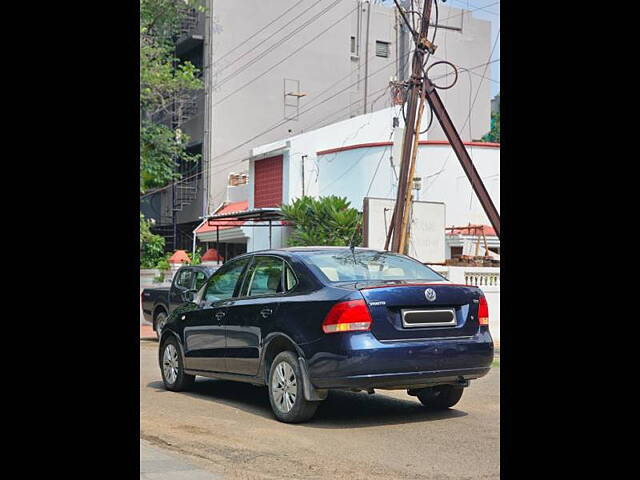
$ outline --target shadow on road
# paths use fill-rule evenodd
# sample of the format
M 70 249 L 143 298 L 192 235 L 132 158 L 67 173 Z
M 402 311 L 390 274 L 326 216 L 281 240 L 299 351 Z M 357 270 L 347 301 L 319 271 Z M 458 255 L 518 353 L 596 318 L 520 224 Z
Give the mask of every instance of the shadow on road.
M 434 421 L 465 416 L 466 412 L 459 410 L 432 411 L 423 406 L 417 399 L 413 400 L 399 399 L 379 393 L 372 395 L 362 392 L 358 393 L 338 390 L 329 391 L 327 399 L 321 403 L 314 417 L 303 426 L 334 429 L 364 427 Z M 179 394 L 223 403 L 247 412 L 269 418 L 274 418 L 268 398 L 266 389 L 243 383 L 223 380 L 198 378 L 191 390 Z M 161 381 L 156 381 L 146 385 L 159 391 L 166 392 Z

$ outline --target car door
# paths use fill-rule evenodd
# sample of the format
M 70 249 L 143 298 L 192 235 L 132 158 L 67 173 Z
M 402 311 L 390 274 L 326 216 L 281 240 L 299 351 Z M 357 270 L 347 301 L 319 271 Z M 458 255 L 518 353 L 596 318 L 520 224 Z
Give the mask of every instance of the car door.
M 247 270 L 239 297 L 230 302 L 228 307 L 226 331 L 227 335 L 227 367 L 229 372 L 247 375 L 257 375 L 259 366 L 260 353 L 264 331 L 269 331 L 276 317 L 276 313 L 283 295 L 286 291 L 286 283 L 283 259 L 276 256 L 256 255 Z
M 190 369 L 217 372 L 227 372 L 226 359 L 226 318 L 228 301 L 236 295 L 239 290 L 243 273 L 251 257 L 244 257 L 227 263 L 214 273 L 195 299 L 198 304 L 198 309 L 185 315 L 184 338 L 185 368 Z
M 192 288 L 194 277 L 194 272 L 192 268 L 186 268 L 182 267 L 176 274 L 169 292 L 169 307 L 171 312 L 178 306 L 184 304 L 187 300 L 184 295 Z

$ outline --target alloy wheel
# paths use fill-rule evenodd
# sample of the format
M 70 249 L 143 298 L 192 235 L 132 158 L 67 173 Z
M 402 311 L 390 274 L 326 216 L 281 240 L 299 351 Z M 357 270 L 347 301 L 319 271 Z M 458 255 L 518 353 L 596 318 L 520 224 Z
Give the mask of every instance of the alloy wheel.
M 297 381 L 295 373 L 292 367 L 286 362 L 282 361 L 276 366 L 272 380 L 272 391 L 274 402 L 277 408 L 284 413 L 288 413 L 293 407 L 295 403 L 297 394 Z
M 178 376 L 178 370 L 179 366 L 178 353 L 176 348 L 172 343 L 168 343 L 164 351 L 163 360 L 163 370 L 166 381 L 170 384 L 174 384 Z

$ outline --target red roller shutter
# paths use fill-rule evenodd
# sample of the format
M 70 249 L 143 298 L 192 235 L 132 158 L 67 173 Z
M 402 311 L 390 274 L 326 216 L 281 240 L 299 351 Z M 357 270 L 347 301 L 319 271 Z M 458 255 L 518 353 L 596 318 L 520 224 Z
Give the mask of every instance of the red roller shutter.
M 277 156 L 255 161 L 254 208 L 271 207 L 276 207 L 281 205 L 282 201 L 283 175 L 282 168 L 282 164 L 283 156 Z

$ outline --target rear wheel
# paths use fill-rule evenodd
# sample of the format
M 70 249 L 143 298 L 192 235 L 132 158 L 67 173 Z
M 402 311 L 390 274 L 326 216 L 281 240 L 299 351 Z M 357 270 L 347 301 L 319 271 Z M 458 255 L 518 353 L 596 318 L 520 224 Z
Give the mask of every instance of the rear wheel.
M 417 392 L 417 396 L 423 405 L 430 408 L 437 409 L 446 409 L 451 407 L 458 403 L 463 393 L 464 388 L 451 385 L 441 385 L 439 386 L 425 388 Z
M 167 321 L 168 317 L 165 311 L 161 310 L 156 316 L 155 321 L 155 329 L 158 340 L 160 340 L 162 331 Z
M 304 397 L 301 373 L 297 358 L 291 351 L 284 351 L 277 355 L 273 361 L 270 370 L 268 384 L 269 399 L 274 413 L 278 420 L 288 423 L 294 423 L 303 422 L 311 418 L 315 413 L 319 403 L 307 401 Z
M 185 374 L 183 362 L 180 352 L 179 346 L 176 339 L 172 337 L 167 340 L 162 346 L 160 362 L 162 377 L 166 389 L 172 391 L 179 391 L 187 389 L 193 385 L 195 379 L 195 375 Z

